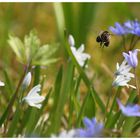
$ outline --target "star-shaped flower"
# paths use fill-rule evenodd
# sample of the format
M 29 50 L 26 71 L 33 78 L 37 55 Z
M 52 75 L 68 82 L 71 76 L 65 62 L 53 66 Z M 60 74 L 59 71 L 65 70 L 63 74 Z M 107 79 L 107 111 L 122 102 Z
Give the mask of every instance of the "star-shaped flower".
M 136 104 L 129 104 L 125 106 L 121 103 L 119 99 L 117 99 L 117 104 L 118 102 L 119 107 L 124 115 L 127 116 L 132 117 L 130 116 L 135 116 L 140 117 L 140 106 Z
M 38 86 L 33 87 L 29 92 L 27 96 L 22 99 L 26 101 L 24 102 L 27 102 L 29 106 L 35 107 L 40 109 L 42 105 L 41 106 L 41 102 L 45 99 L 44 96 L 40 96 L 38 92 L 40 92 L 41 88 L 41 85 L 36 85 Z
M 135 35 L 140 36 L 140 22 L 137 20 L 131 21 L 129 20 L 125 22 L 124 25 L 126 29 L 127 32 Z
M 115 73 L 115 77 L 116 77 L 112 84 L 112 86 L 124 86 L 131 87 L 135 89 L 136 89 L 136 87 L 132 85 L 128 84 L 128 82 L 132 79 L 130 78 L 134 78 L 134 74 L 129 71 L 133 68 L 129 65 L 128 65 L 126 60 L 124 60 L 120 66 L 119 66 L 118 62 L 116 66 L 117 70 Z
M 83 129 L 84 128 L 77 129 L 76 137 L 84 137 L 82 138 L 87 137 L 97 137 L 101 136 L 101 135 L 103 128 L 103 124 L 102 123 L 98 123 L 96 119 L 97 118 L 93 118 L 90 120 L 89 118 L 85 117 L 83 121 L 84 123 L 85 128 Z
M 137 49 L 136 49 L 132 51 L 128 51 L 130 52 L 128 53 L 123 52 L 123 57 L 124 55 L 125 59 L 130 66 L 134 68 L 136 68 L 138 64 L 138 60 L 137 55 L 139 50 Z
M 117 35 L 123 35 L 127 33 L 124 27 L 122 27 L 124 26 L 119 23 L 117 21 L 115 24 L 115 27 L 111 27 L 113 26 L 109 27 L 109 29 L 110 31 Z

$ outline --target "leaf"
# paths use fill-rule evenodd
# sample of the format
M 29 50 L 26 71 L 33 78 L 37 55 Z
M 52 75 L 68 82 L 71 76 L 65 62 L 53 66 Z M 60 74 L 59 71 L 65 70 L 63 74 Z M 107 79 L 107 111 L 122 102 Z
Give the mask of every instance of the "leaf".
M 58 45 L 54 46 L 56 45 L 51 45 L 45 44 L 47 45 L 43 45 L 41 48 L 40 46 L 37 52 L 34 57 L 35 60 L 38 60 L 42 58 L 43 57 L 48 58 L 52 56 L 58 49 Z
M 122 129 L 122 136 L 125 137 L 129 137 L 131 133 L 135 120 L 136 122 L 136 117 L 127 117 L 125 120 L 125 122 Z
M 14 116 L 8 130 L 7 135 L 9 137 L 11 137 L 15 135 L 15 131 L 19 130 L 18 129 L 18 122 L 20 118 L 20 112 L 22 111 L 20 106 L 19 104 L 16 108 L 16 113 L 15 111 Z
M 99 106 L 103 113 L 105 113 L 105 106 L 103 102 L 100 98 L 96 91 L 92 85 L 84 71 L 81 67 L 76 60 L 76 59 L 73 54 L 67 42 L 65 45 L 66 49 L 74 64 L 78 70 L 84 82 L 88 89 L 92 91 L 93 96 L 95 100 Z
M 24 38 L 24 42 L 25 50 L 26 59 L 27 63 L 30 59 L 34 59 L 33 58 L 36 54 L 38 51 L 39 47 L 41 43 L 40 44 L 40 39 L 38 38 L 36 30 L 31 30 L 28 36 L 27 34 Z
M 54 63 L 58 62 L 60 59 L 58 58 L 51 58 L 47 59 L 43 59 L 35 61 L 33 61 L 33 65 L 42 65 L 46 66 L 51 64 Z
M 88 36 L 89 31 L 91 30 L 91 26 L 93 25 L 95 14 L 96 16 L 96 8 L 97 10 L 96 5 L 98 4 L 94 3 L 79 3 L 79 10 L 77 10 L 78 12 L 78 17 L 76 17 L 76 22 L 75 20 L 76 24 L 75 23 L 76 27 L 76 30 L 77 28 L 75 35 L 76 33 L 76 37 L 78 41 L 77 44 L 78 42 L 78 47 L 81 43 L 81 42 L 85 44 L 86 42 L 86 40 Z
M 7 72 L 7 70 L 4 70 L 4 74 L 6 83 L 5 87 L 6 85 L 6 90 L 8 91 L 9 95 L 13 92 L 13 87 L 10 77 Z
M 24 45 L 20 39 L 16 37 L 10 35 L 8 41 L 8 42 L 10 46 L 17 56 L 17 57 L 21 63 L 22 62 L 24 61 Z
M 117 106 L 116 99 L 120 93 L 121 89 L 121 87 L 118 87 L 118 88 L 113 100 L 109 113 L 107 115 L 107 119 L 105 123 L 105 127 L 108 128 L 110 128 L 112 124 L 111 119 L 113 119 L 112 115 L 114 115 L 112 113 L 115 107 L 116 109 Z
M 86 96 L 81 107 L 81 109 L 78 115 L 78 117 L 76 125 L 78 127 L 80 127 L 81 119 L 82 121 L 83 116 L 87 116 L 87 117 L 91 118 L 95 116 L 95 109 L 96 111 L 95 107 L 95 103 L 91 92 L 93 91 L 90 91 Z
M 61 118 L 63 114 L 63 112 L 64 106 L 67 100 L 68 95 L 69 97 L 71 86 L 72 86 L 73 74 L 73 65 L 70 60 L 67 66 L 67 68 L 65 72 L 64 79 L 62 83 L 63 86 L 60 93 L 56 93 L 58 92 L 56 91 L 55 90 L 55 94 L 59 94 L 58 101 L 57 100 L 57 105 L 54 112 L 50 115 L 53 116 L 54 116 L 52 120 L 51 121 L 51 126 L 49 126 L 48 134 L 50 134 L 57 133 L 60 127 L 61 119 Z M 58 86 L 61 86 L 61 81 L 57 83 L 59 83 L 60 85 Z M 57 91 L 59 92 L 59 90 Z

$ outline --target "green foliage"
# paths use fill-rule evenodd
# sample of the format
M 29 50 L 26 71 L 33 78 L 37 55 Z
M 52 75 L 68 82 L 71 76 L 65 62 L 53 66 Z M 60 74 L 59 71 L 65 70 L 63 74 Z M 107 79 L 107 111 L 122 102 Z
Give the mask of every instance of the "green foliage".
M 70 130 L 74 128 L 78 128 L 83 127 L 83 117 L 94 118 L 92 117 L 99 118 L 104 125 L 104 137 L 130 137 L 135 135 L 140 125 L 140 120 L 136 117 L 128 117 L 124 116 L 118 107 L 116 100 L 118 97 L 126 99 L 127 103 L 134 103 L 138 101 L 137 94 L 135 90 L 126 89 L 122 87 L 117 89 L 114 88 L 110 90 L 107 82 L 103 82 L 104 86 L 108 91 L 106 92 L 102 86 L 101 81 L 106 81 L 109 79 L 105 69 L 101 68 L 103 62 L 107 66 L 104 62 L 107 58 L 108 63 L 112 63 L 114 58 L 116 62 L 118 57 L 114 57 L 114 55 L 121 50 L 116 47 L 120 42 L 112 45 L 107 51 L 102 52 L 104 53 L 103 60 L 101 63 L 97 61 L 96 57 L 99 53 L 96 54 L 96 49 L 101 50 L 98 47 L 94 48 L 90 53 L 94 52 L 94 62 L 92 66 L 91 62 L 86 61 L 85 66 L 87 63 L 91 64 L 88 68 L 80 66 L 72 52 L 67 40 L 68 34 L 72 34 L 76 38 L 75 42 L 77 49 L 81 43 L 82 43 L 91 45 L 93 49 L 93 44 L 89 44 L 88 40 L 93 27 L 96 28 L 98 19 L 102 27 L 109 23 L 114 23 L 114 19 L 118 19 L 124 15 L 127 17 L 135 17 L 133 13 L 129 10 L 128 5 L 124 3 L 113 4 L 81 3 L 52 3 L 49 8 L 54 10 L 56 20 L 57 36 L 53 37 L 58 43 L 46 44 L 42 45 L 41 41 L 38 37 L 36 31 L 32 30 L 29 34 L 25 36 L 23 40 L 15 36 L 10 34 L 8 40 L 7 39 L 14 12 L 11 4 L 9 4 L 4 23 L 4 35 L 0 41 L 1 45 L 5 46 L 7 41 L 15 55 L 12 56 L 9 51 L 7 56 L 4 55 L 3 64 L 2 62 L 5 87 L 1 87 L 0 100 L 1 109 L 0 114 L 0 137 L 50 137 L 54 134 L 55 135 L 59 134 L 62 130 Z M 41 84 L 41 90 L 39 94 L 45 97 L 45 99 L 42 103 L 42 107 L 38 109 L 31 106 L 26 102 L 22 102 L 21 98 L 27 95 L 30 89 L 38 84 Z M 34 10 L 32 11 L 27 19 L 27 30 L 34 27 L 36 25 L 32 21 L 37 12 L 37 8 L 44 5 L 38 4 L 31 4 Z M 30 86 L 23 91 L 22 88 L 22 83 L 25 76 L 29 70 L 32 74 L 32 78 Z M 59 59 L 56 55 L 58 50 L 67 57 L 65 59 L 60 54 Z M 113 12 L 114 8 L 118 8 L 119 13 L 125 11 L 122 15 Z M 103 73 L 96 79 L 96 75 L 100 69 L 99 75 L 103 70 Z M 3 47 L 5 53 L 10 48 Z M 110 64 L 108 69 L 112 74 L 111 64 Z M 95 78 L 90 77 L 90 73 L 94 73 Z M 104 21 L 104 16 L 107 21 L 104 25 L 101 21 Z M 54 66 L 50 65 L 56 62 L 59 62 Z M 41 24 L 43 30 L 44 32 L 44 24 Z M 14 62 L 16 56 L 18 62 Z M 14 68 L 11 68 L 11 61 Z M 47 69 L 41 66 L 48 66 Z M 111 95 L 104 95 L 109 92 Z M 28 5 L 24 4 L 24 9 Z M 51 32 L 47 35 L 51 37 Z M 124 94 L 128 93 L 125 98 Z M 43 13 L 42 16 L 39 18 L 43 18 Z M 99 67 L 98 71 L 95 70 Z
M 37 36 L 36 32 L 34 30 L 30 32 L 29 35 L 26 35 L 23 42 L 17 37 L 10 35 L 9 38 L 8 42 L 10 46 L 16 55 L 19 61 L 20 62 L 24 64 L 32 63 L 30 64 L 35 65 L 48 65 L 50 64 L 58 61 L 58 58 L 56 58 L 53 56 L 56 51 L 57 51 L 58 47 L 58 45 L 50 45 L 46 44 L 40 47 L 41 43 L 40 44 L 40 40 Z

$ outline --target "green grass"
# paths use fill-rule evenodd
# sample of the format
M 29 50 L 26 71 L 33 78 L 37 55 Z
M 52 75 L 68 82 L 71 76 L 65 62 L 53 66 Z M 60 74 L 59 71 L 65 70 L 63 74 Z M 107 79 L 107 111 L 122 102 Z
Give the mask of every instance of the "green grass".
M 100 48 L 98 43 L 95 41 L 98 34 L 101 30 L 108 30 L 109 26 L 114 25 L 115 21 L 122 22 L 128 19 L 140 18 L 138 12 L 139 4 L 123 3 L 28 3 L 1 3 L 0 8 L 0 15 L 2 24 L 0 26 L 0 31 L 1 35 L 0 42 L 0 63 L 1 69 L 0 76 L 1 76 L 0 80 L 4 82 L 5 86 L 0 88 L 0 104 L 1 108 L 0 115 L 0 137 L 49 137 L 53 134 L 57 135 L 63 130 L 70 130 L 74 128 L 78 128 L 83 127 L 83 118 L 86 117 L 91 118 L 95 117 L 104 124 L 104 130 L 103 137 L 138 137 L 136 133 L 139 127 L 139 118 L 135 117 L 125 117 L 119 109 L 115 98 L 119 98 L 127 103 L 137 103 L 139 99 L 138 99 L 136 91 L 124 87 L 116 89 L 115 87 L 110 88 L 113 80 L 113 75 L 115 68 L 117 62 L 121 63 L 123 50 L 121 37 L 111 36 L 111 45 L 107 48 Z M 91 55 L 91 59 L 85 62 L 85 64 L 82 68 L 77 61 L 71 50 L 67 40 L 70 33 L 75 37 L 75 47 L 78 49 L 83 42 L 85 45 L 85 51 Z M 25 97 L 32 88 L 38 84 L 41 84 L 41 90 L 39 94 L 45 98 L 40 109 L 29 106 L 26 102 L 20 102 L 22 96 Z M 24 92 L 22 89 L 22 83 L 25 76 L 29 70 L 32 74 L 32 80 L 30 85 Z M 129 44 L 129 36 L 126 44 Z M 121 20 L 123 16 L 125 20 Z M 139 76 L 139 71 L 136 72 Z M 86 68 L 86 64 L 89 66 Z

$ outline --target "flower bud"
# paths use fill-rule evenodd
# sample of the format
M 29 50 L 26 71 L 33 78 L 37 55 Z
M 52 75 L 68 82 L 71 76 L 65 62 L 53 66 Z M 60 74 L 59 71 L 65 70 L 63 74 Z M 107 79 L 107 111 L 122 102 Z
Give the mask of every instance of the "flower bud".
M 22 86 L 24 90 L 26 88 L 30 85 L 31 81 L 31 72 L 28 72 L 23 81 Z
M 70 46 L 75 46 L 75 42 L 73 36 L 71 35 L 69 35 L 68 40 Z

